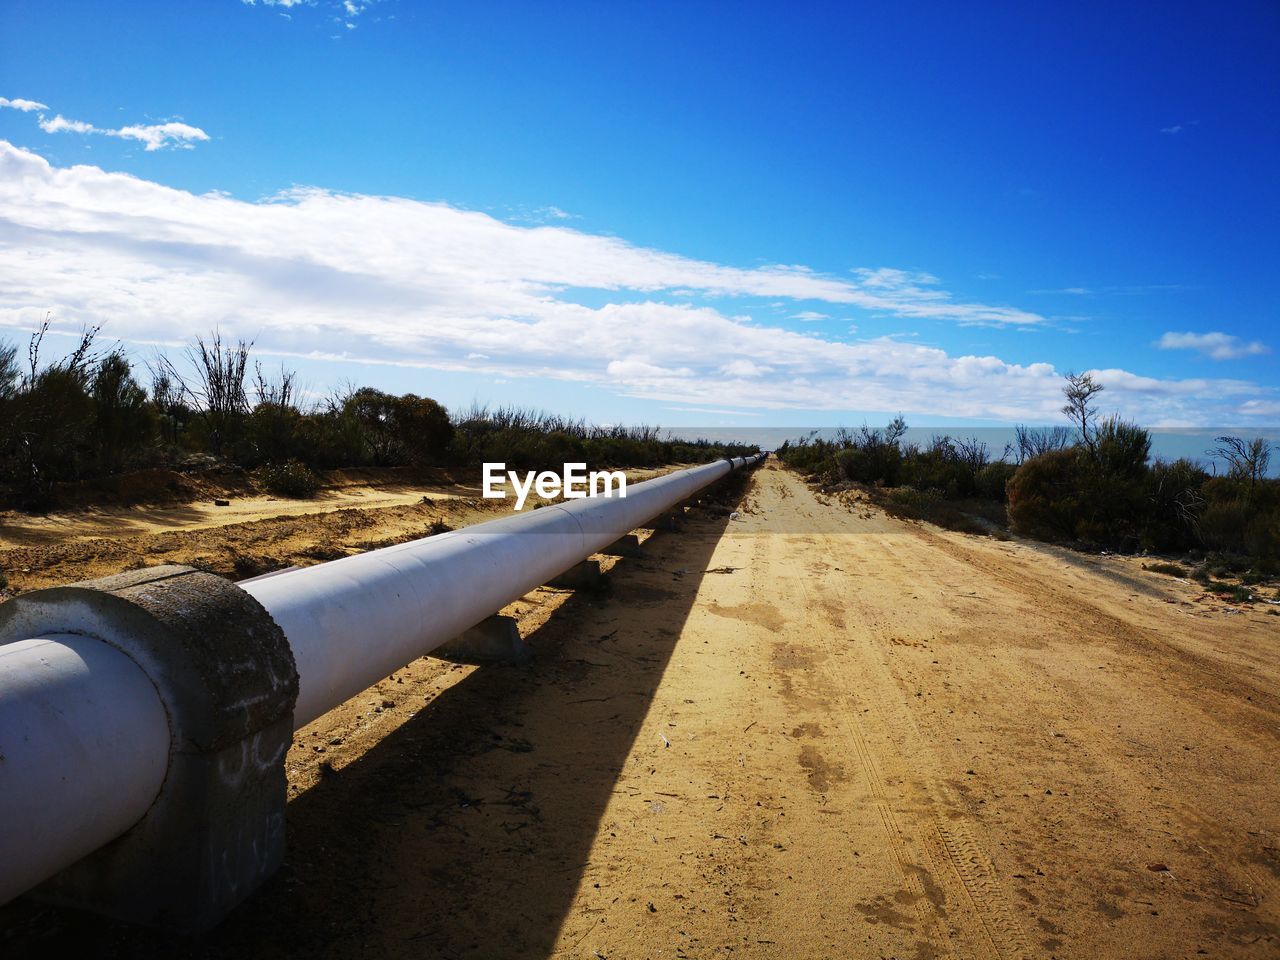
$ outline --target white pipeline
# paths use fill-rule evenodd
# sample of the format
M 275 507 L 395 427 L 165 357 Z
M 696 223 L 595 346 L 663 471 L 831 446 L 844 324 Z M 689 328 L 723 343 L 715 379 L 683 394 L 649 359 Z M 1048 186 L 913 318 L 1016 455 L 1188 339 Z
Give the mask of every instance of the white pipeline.
M 627 496 L 572 500 L 454 531 L 242 584 L 269 612 L 288 638 L 299 672 L 299 696 L 294 715 L 296 728 L 304 725 L 388 675 L 458 635 L 515 600 L 746 463 L 750 458 L 734 458 L 680 471 L 627 487 Z
M 132 659 L 108 644 L 88 637 L 64 634 L 0 645 L 0 904 L 61 871 L 123 833 L 143 816 L 160 791 L 169 762 L 170 731 L 166 712 L 150 679 Z
M 297 665 L 300 690 L 294 716 L 295 727 L 302 726 L 420 656 L 455 637 L 513 601 L 756 458 L 734 458 L 684 470 L 627 487 L 627 496 L 573 500 L 443 534 L 240 585 L 269 611 L 288 639 Z M 104 642 L 85 636 L 61 634 L 0 645 L 0 904 L 42 882 L 122 834 L 142 818 L 159 793 L 168 769 L 171 741 L 167 713 L 151 680 L 131 658 Z

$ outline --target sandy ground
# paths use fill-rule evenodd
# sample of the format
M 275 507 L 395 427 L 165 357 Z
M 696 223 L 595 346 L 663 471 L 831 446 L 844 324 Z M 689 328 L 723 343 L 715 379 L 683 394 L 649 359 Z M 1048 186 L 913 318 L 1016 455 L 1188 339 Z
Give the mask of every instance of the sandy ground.
M 970 537 L 891 519 L 865 503 L 820 502 L 800 481 L 771 463 L 727 500 L 742 511 L 702 510 L 677 533 L 654 534 L 638 558 L 616 562 L 607 595 L 538 590 L 511 608 L 537 655 L 531 666 L 471 668 L 424 658 L 298 733 L 290 758 L 289 857 L 284 870 L 204 941 L 178 943 L 23 901 L 0 912 L 0 953 L 47 956 L 55 948 L 118 956 L 596 958 L 687 957 L 1272 957 L 1280 955 L 1280 619 L 1261 606 L 1233 607 L 1127 561 Z M 344 550 L 363 537 L 405 536 L 428 516 L 421 506 L 346 512 L 368 520 L 334 541 Z M 281 531 L 281 555 L 317 529 L 287 531 L 298 517 L 223 528 L 246 551 Z M 25 554 L 40 572 L 54 558 Z
M 376 509 L 420 503 L 424 495 L 434 500 L 480 498 L 480 490 L 411 485 L 398 485 L 394 487 L 357 485 L 323 492 L 313 499 L 297 500 L 260 496 L 230 498 L 223 506 L 210 501 L 166 506 L 146 506 L 51 513 L 46 515 L 29 515 L 11 511 L 0 512 L 0 550 L 13 547 L 61 544 L 98 538 L 116 539 L 176 530 L 185 531 L 212 529 L 267 518 L 308 516 L 348 509 Z

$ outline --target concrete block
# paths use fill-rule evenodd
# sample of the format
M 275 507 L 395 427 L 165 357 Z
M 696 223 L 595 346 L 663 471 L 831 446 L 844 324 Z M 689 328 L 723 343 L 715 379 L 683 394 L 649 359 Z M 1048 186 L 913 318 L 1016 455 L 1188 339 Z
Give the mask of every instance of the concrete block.
M 532 652 L 520 636 L 516 620 L 508 616 L 494 615 L 432 651 L 429 655 L 454 662 L 481 665 L 501 662 L 514 663 L 524 662 L 531 658 Z
M 679 529 L 679 524 L 683 517 L 683 507 L 679 506 L 671 510 L 663 513 L 654 518 L 650 522 L 650 526 L 656 531 L 675 531 Z
M 550 581 L 548 585 L 559 589 L 580 590 L 598 590 L 604 587 L 605 582 L 599 561 L 584 560 L 571 567 Z
M 636 534 L 626 534 L 607 547 L 600 551 L 603 554 L 611 556 L 634 558 L 642 556 L 640 540 Z
M 21 595 L 0 608 L 0 643 L 51 633 L 76 633 L 100 639 L 131 657 L 152 680 L 168 714 L 171 742 L 169 770 L 160 793 L 150 810 L 129 831 L 32 891 L 39 898 L 108 915 L 113 918 L 189 934 L 209 930 L 278 868 L 284 857 L 285 755 L 291 743 L 298 678 L 289 642 L 264 608 L 251 596 L 225 579 L 187 567 L 163 566 Z

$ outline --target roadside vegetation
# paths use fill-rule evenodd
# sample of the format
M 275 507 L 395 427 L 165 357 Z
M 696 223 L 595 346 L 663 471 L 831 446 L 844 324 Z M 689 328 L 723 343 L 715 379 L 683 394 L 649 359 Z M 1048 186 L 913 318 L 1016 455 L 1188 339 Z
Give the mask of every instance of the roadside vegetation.
M 831 491 L 856 488 L 895 516 L 928 520 L 953 529 L 997 534 L 1005 527 L 1020 535 L 1084 549 L 1150 553 L 1182 558 L 1185 566 L 1166 562 L 1148 567 L 1156 572 L 1194 576 L 1213 591 L 1239 599 L 1251 585 L 1280 573 L 1280 480 L 1268 476 L 1272 449 L 1266 440 L 1221 436 L 1210 454 L 1227 465 L 1225 473 L 1214 475 L 1194 461 L 1152 459 L 1150 432 L 1118 417 L 1100 417 L 1094 403 L 1102 386 L 1085 374 L 1067 376 L 1063 411 L 1071 426 L 1046 428 L 1016 427 L 1015 440 L 996 458 L 986 444 L 973 439 L 937 437 L 924 446 L 906 441 L 907 424 L 899 415 L 885 427 L 842 430 L 831 441 L 813 436 L 784 444 L 776 453 L 781 461 Z M 1225 584 L 1215 577 L 1237 575 L 1241 584 Z
M 294 372 L 282 368 L 271 372 L 252 359 L 252 343 L 225 341 L 219 334 L 197 339 L 176 357 L 161 355 L 138 367 L 121 349 L 98 349 L 96 328 L 85 331 L 71 353 L 50 360 L 43 353 L 47 322 L 29 338 L 24 357 L 16 344 L 0 342 L 0 506 L 37 511 L 51 509 L 70 486 L 147 470 L 240 472 L 278 496 L 311 497 L 322 487 L 321 472 L 338 468 L 377 467 L 443 468 L 471 474 L 488 460 L 524 470 L 561 469 L 566 462 L 585 462 L 589 469 L 657 466 L 755 452 L 756 447 L 670 440 L 655 426 L 602 426 L 532 410 L 477 406 L 452 413 L 433 399 L 415 394 L 391 395 L 370 387 L 347 386 L 319 398 L 302 398 Z

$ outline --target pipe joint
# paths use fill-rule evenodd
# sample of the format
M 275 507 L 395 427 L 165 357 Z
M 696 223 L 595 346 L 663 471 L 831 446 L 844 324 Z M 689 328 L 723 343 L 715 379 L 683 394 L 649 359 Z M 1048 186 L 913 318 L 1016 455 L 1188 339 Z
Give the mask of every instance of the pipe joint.
M 122 835 L 62 869 L 36 890 L 39 896 L 129 921 L 185 932 L 199 932 L 213 926 L 279 866 L 283 859 L 286 783 L 283 759 L 291 743 L 298 677 L 289 643 L 267 611 L 248 593 L 220 577 L 182 566 L 163 566 L 21 595 L 0 607 L 0 645 L 51 634 L 88 636 L 117 649 L 135 662 L 155 688 L 169 725 L 167 769 L 154 801 Z M 103 703 L 102 723 L 109 723 L 110 703 Z

